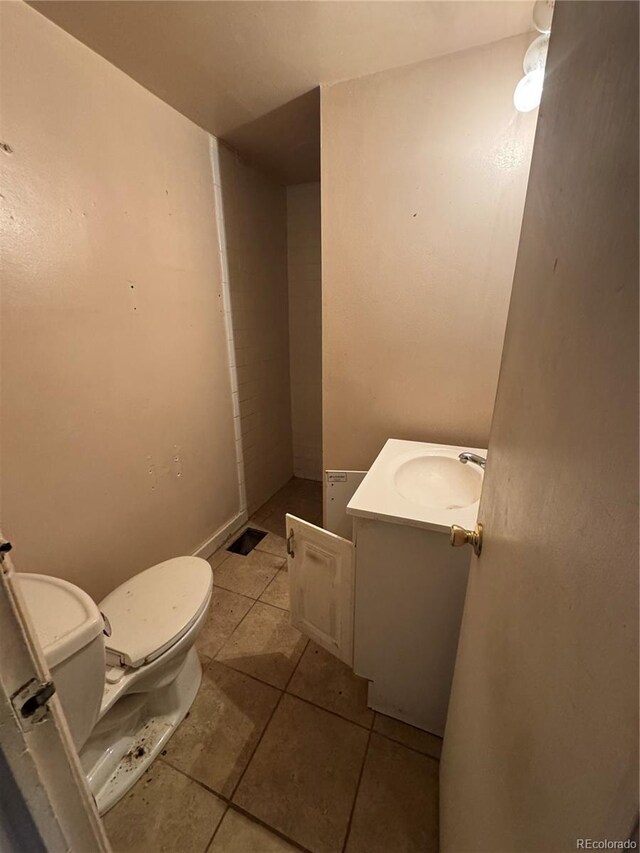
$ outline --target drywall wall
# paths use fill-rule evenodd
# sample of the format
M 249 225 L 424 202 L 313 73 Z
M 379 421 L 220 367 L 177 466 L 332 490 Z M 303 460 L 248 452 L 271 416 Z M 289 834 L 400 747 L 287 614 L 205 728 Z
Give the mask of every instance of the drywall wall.
M 321 338 L 322 318 L 320 183 L 309 183 L 287 187 L 287 229 L 289 308 L 291 400 L 293 443 L 293 464 L 295 477 L 322 480 L 322 342 Z
M 250 513 L 272 496 L 292 475 L 292 451 L 289 364 L 286 189 L 244 163 L 232 150 L 219 145 L 219 179 L 224 225 L 233 335 L 237 376 L 240 426 L 247 505 Z
M 478 517 L 485 527 L 482 557 L 472 561 L 441 764 L 441 851 L 569 853 L 582 845 L 622 847 L 635 829 L 637 850 L 638 776 L 638 3 L 606 2 L 556 2 L 548 60 L 490 440 L 490 453 Z
M 323 443 L 325 468 L 368 468 L 388 437 L 486 447 L 491 418 L 525 194 L 536 116 L 515 111 L 512 92 L 522 73 L 522 57 L 531 37 L 518 36 L 481 48 L 322 88 Z
M 2 366 L 2 531 L 12 539 L 17 570 L 49 573 L 77 583 L 98 599 L 124 579 L 159 560 L 191 552 L 238 514 L 239 503 L 229 371 L 220 288 L 221 280 L 208 135 L 28 6 L 2 2 L 2 138 L 12 153 L 1 152 L 3 173 Z

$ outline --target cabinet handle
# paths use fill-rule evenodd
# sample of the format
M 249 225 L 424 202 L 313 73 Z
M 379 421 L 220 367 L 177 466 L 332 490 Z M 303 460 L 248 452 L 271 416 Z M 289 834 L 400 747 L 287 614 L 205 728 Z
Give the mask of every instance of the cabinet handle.
M 468 544 L 472 546 L 475 554 L 480 557 L 482 548 L 483 532 L 483 528 L 482 524 L 477 524 L 475 530 L 471 531 L 458 525 L 451 525 L 450 532 L 450 543 L 452 547 L 459 547 Z
M 293 539 L 294 537 L 293 530 L 290 530 L 288 535 L 286 539 L 287 554 L 294 559 L 295 555 L 293 548 Z

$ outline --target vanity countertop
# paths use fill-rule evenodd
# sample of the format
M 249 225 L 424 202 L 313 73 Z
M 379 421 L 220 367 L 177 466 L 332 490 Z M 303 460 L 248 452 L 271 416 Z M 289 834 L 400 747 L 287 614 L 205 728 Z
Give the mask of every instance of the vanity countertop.
M 354 516 L 402 524 L 448 533 L 453 523 L 471 530 L 475 527 L 484 472 L 478 465 L 470 462 L 466 464 L 459 461 L 458 455 L 465 450 L 486 457 L 487 450 L 465 446 L 452 446 L 394 439 L 389 438 L 347 506 L 347 514 Z

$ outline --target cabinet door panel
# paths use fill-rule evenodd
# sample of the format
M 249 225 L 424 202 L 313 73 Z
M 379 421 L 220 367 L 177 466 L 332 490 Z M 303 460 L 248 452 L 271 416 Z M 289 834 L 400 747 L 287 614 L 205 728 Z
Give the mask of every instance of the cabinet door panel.
M 290 594 L 291 622 L 300 631 L 340 659 L 352 667 L 353 661 L 354 577 L 354 547 L 351 542 L 287 513 L 286 522 Z

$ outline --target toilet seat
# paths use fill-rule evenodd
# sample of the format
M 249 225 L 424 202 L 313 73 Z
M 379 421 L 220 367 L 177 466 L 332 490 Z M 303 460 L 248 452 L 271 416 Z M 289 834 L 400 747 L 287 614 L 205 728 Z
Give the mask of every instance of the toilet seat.
M 200 617 L 209 603 L 213 581 L 211 567 L 205 560 L 194 557 L 178 557 L 153 566 L 130 579 L 110 593 L 99 605 L 111 626 L 111 635 L 105 639 L 107 666 L 136 669 L 155 660 L 183 637 Z

